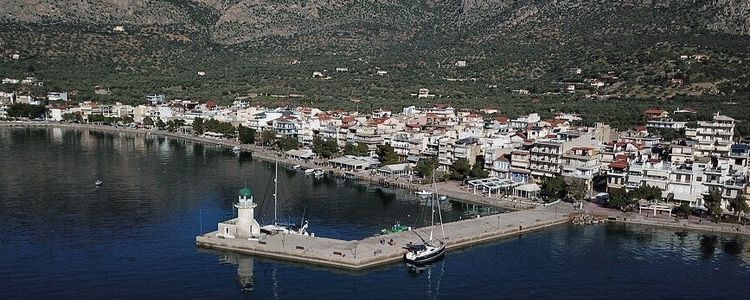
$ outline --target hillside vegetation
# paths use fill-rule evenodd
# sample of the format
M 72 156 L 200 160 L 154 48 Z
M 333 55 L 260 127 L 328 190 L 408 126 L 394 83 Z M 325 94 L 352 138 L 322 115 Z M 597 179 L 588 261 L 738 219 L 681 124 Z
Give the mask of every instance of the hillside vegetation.
M 606 121 L 622 127 L 642 121 L 641 112 L 652 105 L 666 108 L 693 107 L 705 115 L 719 110 L 742 120 L 750 119 L 747 51 L 750 41 L 750 3 L 743 0 L 635 0 L 613 1 L 560 0 L 420 0 L 316 0 L 306 1 L 276 0 L 106 0 L 102 1 L 0 0 L 0 45 L 3 55 L 0 64 L 0 77 L 20 78 L 32 74 L 45 82 L 43 87 L 0 86 L 0 90 L 23 89 L 40 94 L 53 90 L 71 90 L 75 100 L 141 102 L 146 94 L 165 93 L 168 97 L 229 102 L 238 97 L 255 96 L 250 100 L 257 103 L 314 105 L 325 108 L 351 108 L 350 98 L 361 99 L 360 107 L 366 108 L 443 103 L 469 108 L 498 107 L 508 116 L 533 111 L 567 110 L 583 113 L 590 121 Z M 437 96 L 428 100 L 418 100 L 409 95 L 425 87 Z M 111 95 L 94 95 L 94 85 L 110 89 Z M 313 78 L 313 72 L 322 72 L 323 78 Z M 115 26 L 123 26 L 124 32 L 114 31 Z

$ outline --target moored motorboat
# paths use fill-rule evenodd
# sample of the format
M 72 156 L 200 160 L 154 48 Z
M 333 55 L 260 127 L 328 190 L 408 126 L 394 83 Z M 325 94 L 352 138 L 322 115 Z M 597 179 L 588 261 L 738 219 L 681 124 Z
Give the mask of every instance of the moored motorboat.
M 95 185 L 97 186 L 101 186 L 103 183 L 103 181 L 101 180 L 96 180 Z
M 412 230 L 412 228 L 408 226 L 404 225 L 399 224 L 401 223 L 396 222 L 391 228 L 385 228 L 381 230 L 381 234 L 386 234 L 402 232 L 408 231 Z
M 415 192 L 416 195 L 424 198 L 428 197 L 432 195 L 432 192 L 430 192 L 426 190 L 423 190 Z

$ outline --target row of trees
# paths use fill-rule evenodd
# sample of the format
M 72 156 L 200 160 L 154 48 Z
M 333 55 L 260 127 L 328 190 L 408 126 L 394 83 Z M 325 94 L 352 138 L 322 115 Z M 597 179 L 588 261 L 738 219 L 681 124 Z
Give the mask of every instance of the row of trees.
M 703 197 L 703 204 L 706 209 L 707 213 L 714 218 L 717 222 L 721 220 L 724 214 L 724 212 L 721 206 L 722 198 L 720 190 L 716 189 L 711 191 Z M 739 213 L 750 213 L 750 207 L 747 203 L 745 198 L 741 195 L 739 195 L 729 201 L 729 207 L 732 211 L 735 216 L 739 220 L 740 218 Z
M 8 117 L 15 118 L 26 118 L 33 119 L 42 118 L 46 114 L 47 110 L 44 106 L 40 105 L 34 105 L 22 103 L 16 103 L 10 105 L 6 111 Z
M 584 200 L 588 189 L 584 182 L 580 180 L 571 180 L 567 182 L 562 176 L 555 176 L 557 177 L 547 178 L 542 182 L 541 189 L 541 195 L 543 199 L 548 202 L 553 202 L 559 200 L 567 201 L 580 200 Z

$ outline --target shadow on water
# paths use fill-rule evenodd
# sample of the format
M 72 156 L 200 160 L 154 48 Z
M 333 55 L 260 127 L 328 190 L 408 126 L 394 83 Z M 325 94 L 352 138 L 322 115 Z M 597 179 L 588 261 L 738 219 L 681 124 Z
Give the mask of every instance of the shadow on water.
M 640 244 L 647 244 L 655 242 L 657 239 L 655 235 L 655 231 L 649 227 L 633 225 L 629 226 L 625 224 L 614 224 L 606 223 L 606 230 L 607 234 L 622 236 L 624 240 L 629 240 L 634 241 Z
M 376 194 L 381 200 L 384 206 L 387 206 L 393 203 L 397 198 L 396 194 L 389 192 L 385 191 L 381 188 L 377 188 L 374 190 Z
M 717 236 L 713 235 L 702 235 L 700 239 L 700 250 L 703 258 L 706 259 L 710 258 L 714 255 L 719 241 Z
M 733 256 L 736 256 L 741 254 L 743 250 L 744 246 L 744 241 L 740 239 L 736 238 L 734 238 L 724 242 L 723 247 L 724 252 Z

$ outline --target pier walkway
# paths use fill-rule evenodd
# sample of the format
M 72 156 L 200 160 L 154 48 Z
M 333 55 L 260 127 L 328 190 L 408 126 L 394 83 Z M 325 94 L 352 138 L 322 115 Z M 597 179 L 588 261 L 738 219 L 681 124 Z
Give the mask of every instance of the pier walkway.
M 359 270 L 400 261 L 404 253 L 403 246 L 411 242 L 417 243 L 421 241 L 414 232 L 404 232 L 370 237 L 354 241 L 346 241 L 328 238 L 283 234 L 264 236 L 256 240 L 220 238 L 215 231 L 195 237 L 199 247 L 218 249 L 279 259 L 353 270 Z M 576 213 L 570 204 L 559 203 L 551 206 L 494 215 L 444 224 L 448 250 L 469 246 L 509 236 L 516 235 L 567 222 L 572 214 Z M 426 238 L 429 234 L 429 227 L 415 229 L 422 236 Z M 436 237 L 443 237 L 438 224 L 434 231 Z

